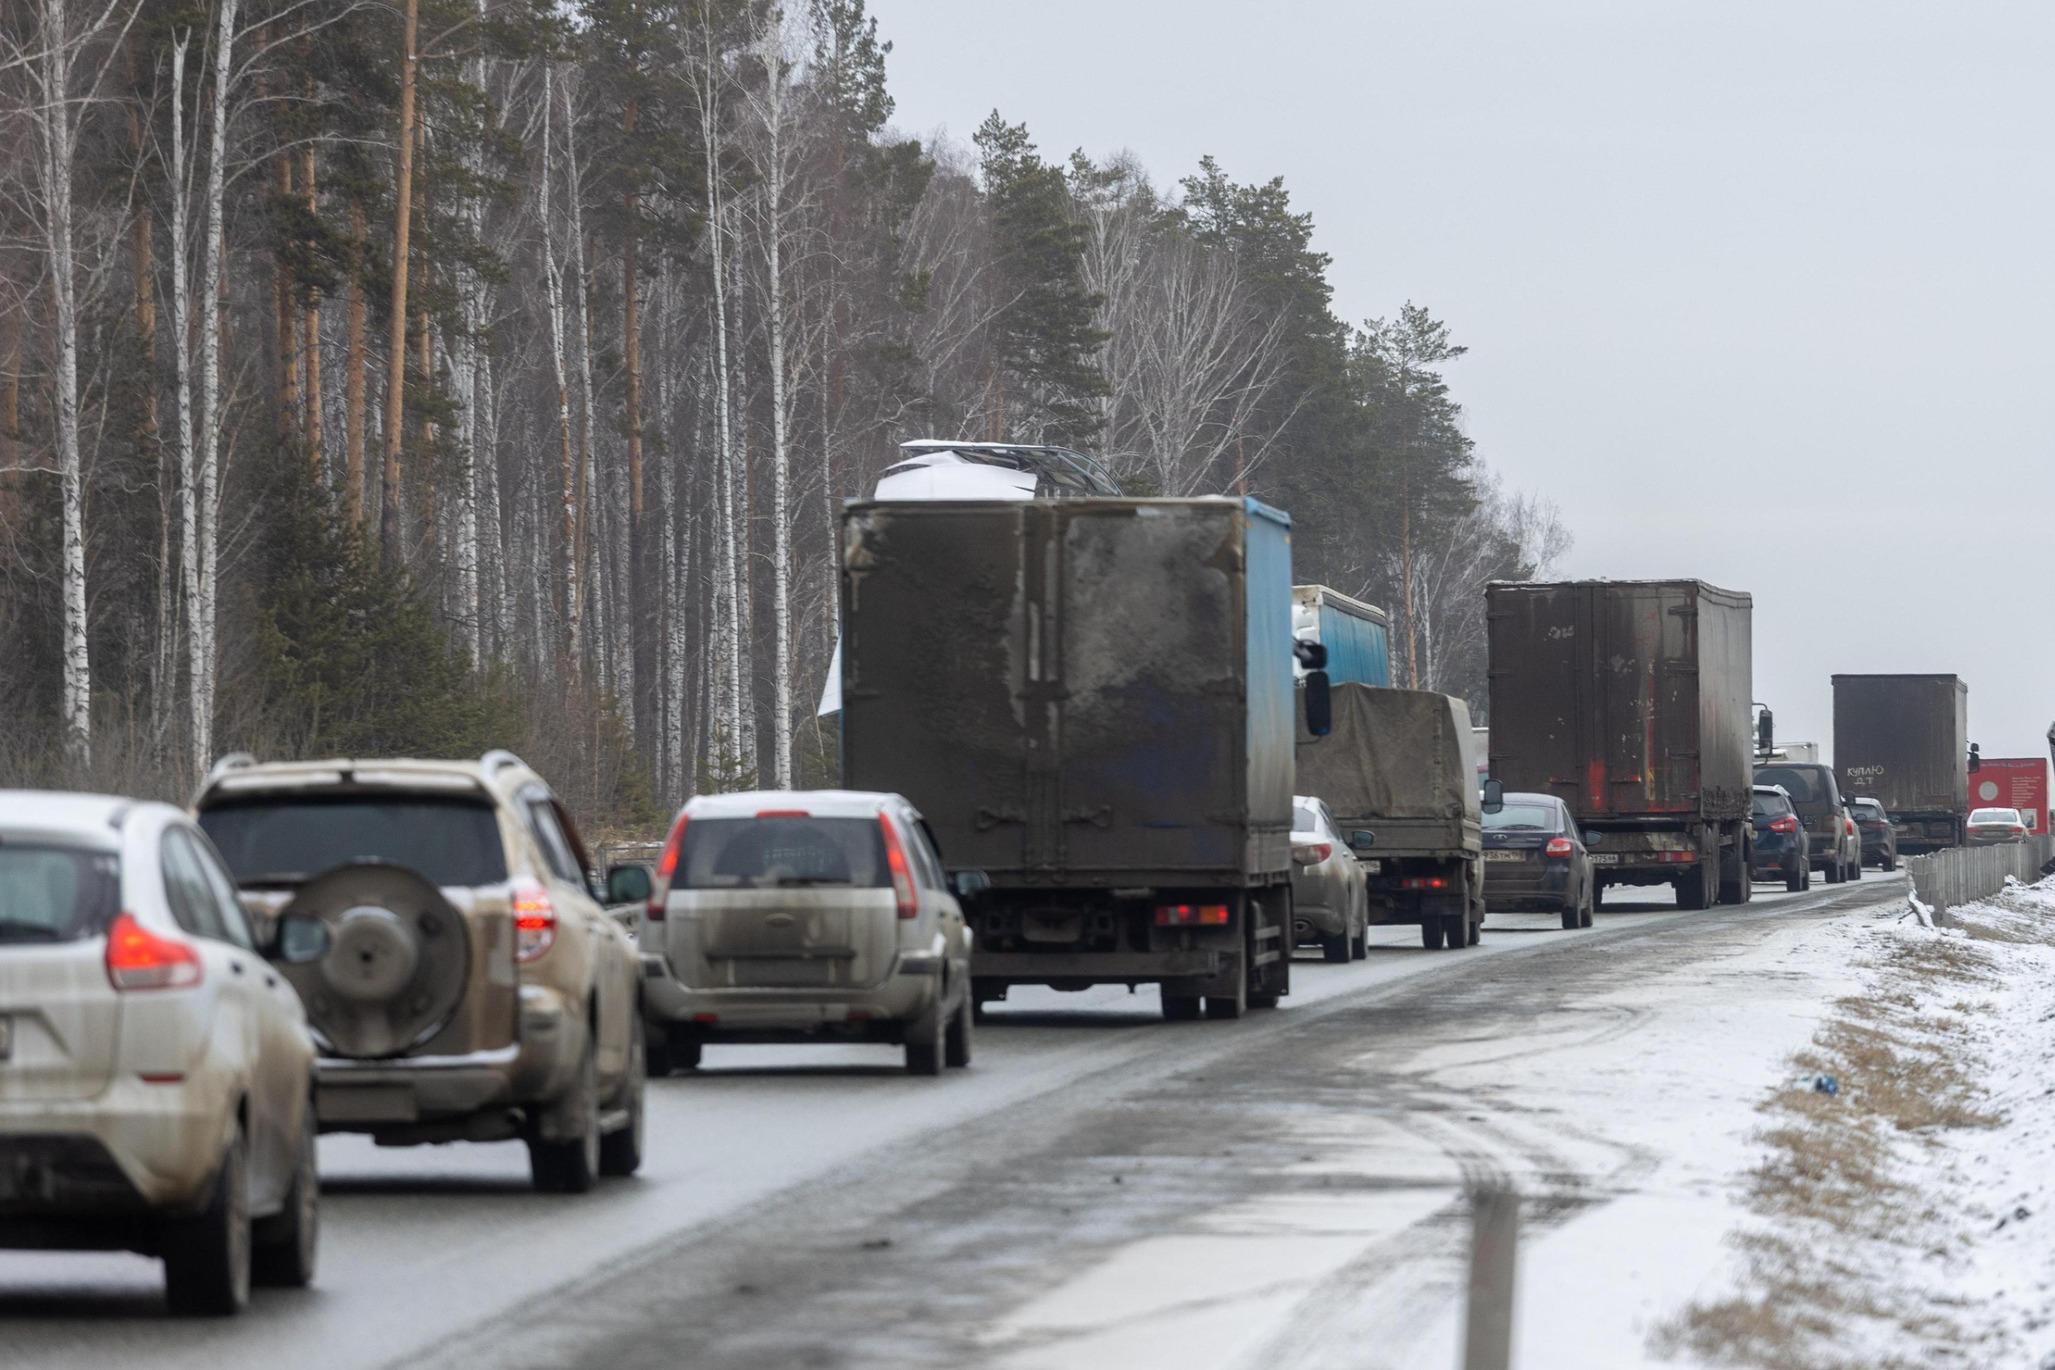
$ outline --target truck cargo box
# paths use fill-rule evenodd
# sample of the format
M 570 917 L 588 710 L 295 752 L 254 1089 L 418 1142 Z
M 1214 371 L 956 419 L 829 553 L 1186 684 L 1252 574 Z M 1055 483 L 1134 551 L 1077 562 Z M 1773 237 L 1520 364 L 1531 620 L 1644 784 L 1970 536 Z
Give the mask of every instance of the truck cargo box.
M 1901 836 L 1945 846 L 1961 839 L 1945 830 L 1969 808 L 1967 684 L 1953 674 L 1838 674 L 1832 677 L 1834 700 L 1834 763 L 1841 785 L 1851 793 L 1878 799 L 1895 820 L 1904 815 L 1918 816 L 1913 833 L 1901 828 Z
M 1344 833 L 1359 827 L 1375 831 L 1377 856 L 1418 851 L 1476 852 L 1481 850 L 1481 813 L 1469 712 L 1463 701 L 1437 692 L 1379 688 L 1340 682 L 1332 687 L 1332 727 L 1328 736 L 1316 738 L 1301 729 L 1298 746 L 1298 792 L 1325 800 Z
M 1296 639 L 1322 644 L 1327 650 L 1326 672 L 1335 683 L 1352 682 L 1381 687 L 1391 685 L 1389 616 L 1385 611 L 1322 585 L 1294 585 L 1292 629 Z M 1295 663 L 1295 674 L 1304 675 L 1304 668 Z
M 925 813 L 949 867 L 985 870 L 998 890 L 1028 887 L 1240 886 L 1289 877 L 1294 724 L 1289 518 L 1251 499 L 1087 499 L 1065 501 L 852 503 L 843 516 L 843 754 L 846 785 L 905 794 Z
M 1691 580 L 1645 582 L 1494 583 L 1487 588 L 1489 624 L 1490 774 L 1510 791 L 1553 793 L 1582 821 L 1666 817 L 1729 820 L 1749 815 L 1753 767 L 1751 725 L 1752 667 L 1751 596 Z

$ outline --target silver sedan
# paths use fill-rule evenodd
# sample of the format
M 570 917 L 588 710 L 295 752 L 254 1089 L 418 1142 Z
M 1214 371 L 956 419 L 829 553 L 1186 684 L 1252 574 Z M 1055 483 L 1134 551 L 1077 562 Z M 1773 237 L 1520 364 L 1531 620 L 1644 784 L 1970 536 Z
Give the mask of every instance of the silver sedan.
M 1292 846 L 1295 942 L 1299 945 L 1320 945 L 1328 962 L 1343 962 L 1367 956 L 1367 891 L 1363 872 L 1324 802 L 1314 797 L 1294 798 Z

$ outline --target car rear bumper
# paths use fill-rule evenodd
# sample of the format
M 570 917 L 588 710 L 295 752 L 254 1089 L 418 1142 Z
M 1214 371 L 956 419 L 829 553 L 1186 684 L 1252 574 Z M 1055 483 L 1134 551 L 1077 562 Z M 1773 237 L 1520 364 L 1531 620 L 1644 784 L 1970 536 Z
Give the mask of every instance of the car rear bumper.
M 321 1131 L 368 1131 L 392 1141 L 486 1139 L 507 1135 L 507 1116 L 516 1107 L 549 1102 L 573 1080 L 590 1031 L 582 1012 L 573 1012 L 560 994 L 544 986 L 524 985 L 520 991 L 520 1040 L 509 1045 L 459 1055 L 360 1060 L 323 1057 L 317 1061 L 317 1114 Z M 452 1125 L 483 1116 L 488 1124 L 479 1130 L 452 1129 Z M 407 1136 L 411 1128 L 435 1135 Z
M 1338 936 L 1345 930 L 1346 918 L 1345 913 L 1323 905 L 1295 901 L 1293 907 L 1294 931 L 1296 940 L 1302 943 L 1323 938 Z
M 192 1075 L 180 1082 L 152 1084 L 133 1076 L 115 1081 L 91 1100 L 26 1100 L 0 1103 L 0 1245 L 10 1244 L 14 1219 L 41 1216 L 57 1218 L 186 1211 L 202 1203 L 234 1128 L 234 1091 L 226 1080 Z
M 1563 858 L 1549 859 L 1536 852 L 1524 853 L 1520 862 L 1486 860 L 1484 864 L 1484 892 L 1488 911 L 1558 911 L 1570 898 L 1571 862 Z
M 898 957 L 893 973 L 877 984 L 862 987 L 716 988 L 689 986 L 674 975 L 665 956 L 644 954 L 643 1004 L 647 1022 L 664 1027 L 679 1041 L 724 1041 L 800 1039 L 840 1035 L 866 1040 L 880 1036 L 884 1025 L 905 1025 L 933 1012 L 939 997 L 946 958 L 939 954 L 909 952 Z

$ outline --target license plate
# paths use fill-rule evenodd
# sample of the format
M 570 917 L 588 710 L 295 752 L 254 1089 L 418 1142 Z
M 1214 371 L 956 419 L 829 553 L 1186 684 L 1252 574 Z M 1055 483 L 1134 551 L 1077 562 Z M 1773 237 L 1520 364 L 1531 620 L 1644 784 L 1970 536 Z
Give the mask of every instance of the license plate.
M 405 1085 L 343 1086 L 322 1084 L 317 1091 L 316 1113 L 323 1122 L 361 1124 L 387 1122 L 412 1122 L 418 1119 L 418 1109 L 413 1090 Z
M 1593 864 L 1619 864 L 1621 860 L 1620 853 L 1592 853 L 1589 859 Z
M 1373 874 L 1382 874 L 1382 859 L 1372 859 L 1361 862 L 1366 873 Z
M 12 1018 L 6 1015 L 0 1015 L 0 1063 L 11 1058 L 13 1038 L 13 1023 Z
M 1525 860 L 1525 854 L 1519 851 L 1505 850 L 1486 851 L 1483 856 L 1487 862 L 1519 862 Z

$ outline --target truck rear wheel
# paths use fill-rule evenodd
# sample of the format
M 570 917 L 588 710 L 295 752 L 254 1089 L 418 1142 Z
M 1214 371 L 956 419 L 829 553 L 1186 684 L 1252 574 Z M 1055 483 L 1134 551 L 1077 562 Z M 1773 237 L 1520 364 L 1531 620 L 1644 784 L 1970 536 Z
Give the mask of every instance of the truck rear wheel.
M 1162 990 L 1161 999 L 1162 1013 L 1166 1021 L 1196 1021 L 1201 1017 L 1204 1001 L 1200 995 L 1174 992 L 1166 985 Z
M 1693 911 L 1702 910 L 1707 907 L 1708 882 L 1706 864 L 1700 863 L 1674 882 L 1676 902 L 1680 909 Z
M 1423 918 L 1421 925 L 1421 937 L 1423 948 L 1430 951 L 1443 949 L 1445 926 L 1443 921 L 1440 917 L 1430 915 Z
M 1204 1000 L 1205 1015 L 1208 1019 L 1221 1020 L 1238 1020 L 1246 1014 L 1249 1006 L 1249 995 L 1244 981 L 1232 996 L 1209 995 Z

